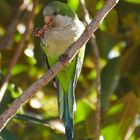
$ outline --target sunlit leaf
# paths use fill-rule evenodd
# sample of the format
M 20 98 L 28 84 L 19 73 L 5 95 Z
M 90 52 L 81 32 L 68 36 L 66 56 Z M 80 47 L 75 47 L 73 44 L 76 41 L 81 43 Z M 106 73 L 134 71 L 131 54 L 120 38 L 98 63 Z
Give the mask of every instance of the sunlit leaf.
M 17 42 L 21 41 L 22 37 L 21 34 L 17 33 L 14 37 L 14 40 Z
M 112 10 L 107 16 L 105 20 L 101 23 L 100 28 L 101 30 L 106 32 L 111 35 L 115 35 L 117 31 L 118 27 L 118 19 L 117 12 L 114 10 Z
M 68 4 L 72 9 L 76 11 L 79 5 L 79 0 L 68 0 Z
M 140 0 L 124 0 L 124 1 L 136 4 L 140 4 Z
M 136 140 L 136 138 L 133 134 L 129 140 Z
M 18 74 L 22 73 L 27 70 L 27 66 L 22 64 L 16 64 L 12 70 L 12 75 L 14 76 Z
M 10 103 L 11 105 L 12 101 L 20 95 L 22 91 L 19 87 L 17 87 L 13 84 L 9 83 L 8 88 L 7 86 L 6 94 L 4 94 L 4 96 L 0 103 L 0 113 L 2 113 L 9 105 Z
M 88 102 L 89 101 L 82 100 L 84 101 L 79 101 L 78 104 L 77 109 L 75 113 L 75 137 L 76 139 L 93 138 L 94 134 L 93 133 L 95 130 L 95 122 L 96 122 L 94 109 L 93 108 L 93 103 L 92 105 L 92 107 Z
M 101 22 L 103 23 L 101 23 L 99 28 L 103 31 L 106 31 L 107 29 L 107 24 L 105 20 L 103 21 Z
M 92 108 L 84 101 L 79 101 L 77 104 L 77 108 L 75 114 L 75 122 L 79 122 L 85 120 L 87 116 L 92 110 Z
M 135 119 L 137 115 L 138 111 L 138 101 L 136 96 L 132 93 L 133 92 L 129 93 L 125 96 L 122 98 L 109 109 L 104 120 L 104 126 L 102 130 L 102 134 L 103 134 L 105 140 L 128 140 L 132 133 L 135 127 L 134 126 Z
M 104 0 L 99 0 L 101 1 L 98 1 L 96 5 L 96 9 L 98 10 L 102 8 L 104 3 Z
M 27 57 L 27 60 L 30 65 L 35 65 L 36 63 L 36 59 L 33 57 Z
M 91 80 L 95 79 L 96 75 L 96 72 L 94 68 L 87 76 L 87 78 Z
M 123 104 L 118 104 L 110 108 L 108 112 L 106 113 L 109 115 L 115 115 L 115 114 L 120 112 L 123 108 L 124 107 Z

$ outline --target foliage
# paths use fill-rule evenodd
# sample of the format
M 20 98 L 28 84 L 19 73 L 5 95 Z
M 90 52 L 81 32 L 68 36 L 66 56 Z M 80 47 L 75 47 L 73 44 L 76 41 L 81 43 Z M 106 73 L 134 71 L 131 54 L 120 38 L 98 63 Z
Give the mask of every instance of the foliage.
M 140 139 L 140 135 L 139 133 L 140 129 L 139 125 L 140 119 L 139 115 L 140 107 L 140 47 L 140 0 L 121 0 L 118 4 L 107 16 L 96 33 L 95 34 L 100 54 L 101 76 L 101 93 L 102 91 L 101 100 L 102 107 L 101 124 L 101 136 L 106 140 L 135 140 Z M 40 89 L 32 99 L 22 107 L 15 117 L 10 121 L 0 134 L 0 139 L 5 140 L 43 140 L 47 139 L 52 140 L 63 140 L 65 139 L 63 126 L 58 117 L 57 102 L 57 97 L 55 88 L 53 86 L 52 82 L 51 82 L 42 89 Z M 95 111 L 96 107 L 95 104 L 96 100 L 95 83 L 96 74 L 95 67 L 95 59 L 92 52 L 92 47 L 89 41 L 87 46 L 85 59 L 82 72 L 79 79 L 76 90 L 77 108 L 75 115 L 75 121 L 74 125 L 75 129 L 75 140 L 83 140 L 92 139 L 95 134 L 95 122 L 96 124 Z M 12 102 L 18 96 L 47 70 L 45 63 L 45 59 L 40 48 L 39 39 L 34 38 L 30 31 L 22 54 L 13 69 L 6 93 L 0 103 L 0 113 L 2 113 Z M 32 3 L 32 1 L 24 0 L 24 5 L 27 2 L 27 8 L 21 11 L 18 10 L 23 1 L 9 0 L 0 0 L 0 11 L 3 15 L 1 16 L 0 25 L 0 83 L 6 73 L 17 48 L 18 48 L 23 36 L 24 28 L 29 15 L 29 11 Z M 42 10 L 45 5 L 52 0 L 40 0 L 36 8 L 33 23 L 35 27 L 43 27 L 43 21 Z M 87 8 L 92 18 L 104 3 L 104 0 L 96 1 L 98 0 L 86 0 Z M 67 0 L 69 1 L 60 0 L 67 3 L 78 13 L 80 19 L 83 20 L 83 15 L 78 0 Z M 9 28 L 14 19 L 18 22 L 13 35 L 9 39 L 8 32 L 10 32 Z M 14 14 L 20 12 L 20 16 L 16 18 Z M 6 44 L 11 41 L 10 45 Z

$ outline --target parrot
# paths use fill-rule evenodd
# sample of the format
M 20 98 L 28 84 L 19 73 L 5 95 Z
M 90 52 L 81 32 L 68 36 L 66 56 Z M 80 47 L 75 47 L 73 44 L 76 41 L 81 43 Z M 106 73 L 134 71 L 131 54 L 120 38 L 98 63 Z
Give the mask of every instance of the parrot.
M 53 1 L 46 5 L 43 11 L 44 22 L 44 26 L 43 28 L 38 30 L 40 34 L 41 38 L 41 47 L 43 50 L 47 59 L 47 64 L 50 69 L 61 57 L 69 47 L 71 45 L 79 38 L 83 31 L 84 31 L 85 27 L 81 21 L 79 19 L 77 15 L 71 8 L 69 5 L 61 2 L 55 1 Z M 55 83 L 58 93 L 58 110 L 60 118 L 61 119 L 63 120 L 67 140 L 72 140 L 73 138 L 73 127 L 74 111 L 76 110 L 75 95 L 75 91 L 77 80 L 80 74 L 83 62 L 85 51 L 85 45 L 82 46 L 82 47 L 75 56 L 71 59 L 69 64 L 61 71 L 59 72 L 55 78 Z

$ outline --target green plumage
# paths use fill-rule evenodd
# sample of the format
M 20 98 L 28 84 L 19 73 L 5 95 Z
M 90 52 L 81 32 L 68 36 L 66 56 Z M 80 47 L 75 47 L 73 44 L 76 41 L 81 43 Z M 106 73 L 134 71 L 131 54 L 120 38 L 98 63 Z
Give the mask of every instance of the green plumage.
M 76 39 L 80 36 L 84 29 L 83 25 L 77 17 L 75 13 L 68 5 L 58 2 L 57 3 L 56 1 L 49 4 L 44 8 L 43 15 L 46 16 L 51 16 L 54 23 L 54 27 L 47 31 L 46 32 L 44 37 L 41 41 L 43 45 L 42 46 L 42 47 L 44 51 L 47 56 L 49 65 L 51 67 L 57 62 L 60 57 L 68 48 L 72 43 L 76 41 Z M 75 98 L 75 92 L 74 94 L 76 83 L 80 73 L 83 61 L 85 49 L 85 46 L 83 46 L 78 53 L 73 59 L 70 64 L 57 74 L 56 78 L 58 95 L 58 106 L 60 118 L 63 119 L 66 133 L 67 137 L 67 140 L 72 140 L 73 134 L 73 118 L 74 114 Z
M 49 6 L 53 8 L 54 8 L 55 12 L 56 12 L 64 16 L 68 16 L 74 19 L 77 15 L 76 16 L 75 12 L 69 7 L 70 6 L 63 3 L 57 1 L 53 1 L 55 2 L 51 2 L 51 3 L 47 5 Z

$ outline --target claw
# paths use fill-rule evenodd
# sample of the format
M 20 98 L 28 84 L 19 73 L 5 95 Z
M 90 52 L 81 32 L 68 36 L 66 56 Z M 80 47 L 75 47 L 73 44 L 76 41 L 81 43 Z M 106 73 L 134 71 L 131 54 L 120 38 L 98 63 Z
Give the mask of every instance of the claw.
M 60 56 L 59 59 L 64 65 L 69 59 L 69 56 L 66 54 L 64 54 Z
M 45 27 L 41 28 L 35 28 L 32 32 L 33 36 L 40 38 L 44 38 L 45 33 L 47 29 L 46 27 L 44 28 Z

